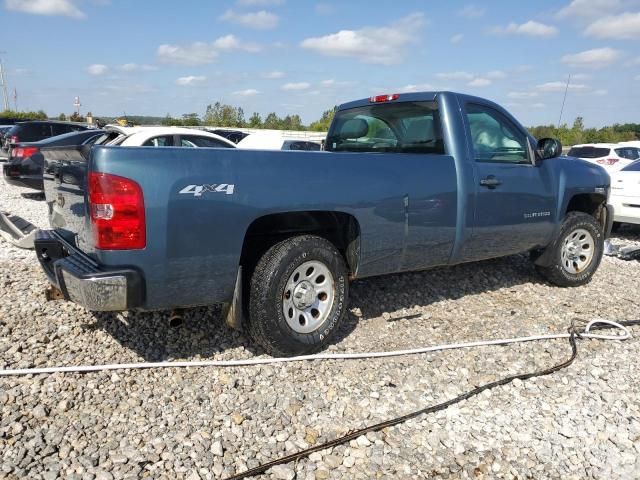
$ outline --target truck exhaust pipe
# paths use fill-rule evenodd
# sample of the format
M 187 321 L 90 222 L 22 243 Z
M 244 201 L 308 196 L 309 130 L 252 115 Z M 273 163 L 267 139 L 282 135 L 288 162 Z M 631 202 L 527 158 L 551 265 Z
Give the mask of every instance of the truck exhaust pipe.
M 177 328 L 181 326 L 184 322 L 184 311 L 181 309 L 173 309 L 169 317 L 169 326 L 172 328 Z

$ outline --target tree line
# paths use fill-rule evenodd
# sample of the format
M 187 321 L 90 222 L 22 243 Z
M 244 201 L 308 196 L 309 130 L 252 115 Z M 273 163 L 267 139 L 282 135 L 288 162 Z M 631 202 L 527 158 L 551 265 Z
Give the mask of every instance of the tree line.
M 199 113 L 186 113 L 179 117 L 172 117 L 169 113 L 164 117 L 127 116 L 122 117 L 134 124 L 156 124 L 179 126 L 213 126 L 231 128 L 245 128 L 311 131 L 327 131 L 331 123 L 337 107 L 324 111 L 319 119 L 305 126 L 298 114 L 281 117 L 273 111 L 263 118 L 259 113 L 255 112 L 247 119 L 242 108 L 218 102 L 208 105 L 202 118 Z M 617 143 L 623 141 L 640 140 L 640 123 L 615 124 L 599 128 L 585 128 L 582 117 L 577 117 L 571 126 L 567 124 L 534 126 L 529 128 L 530 133 L 537 138 L 549 137 L 556 138 L 564 145 L 568 146 L 585 143 Z M 24 112 L 8 110 L 0 113 L 0 125 L 2 118 L 18 120 L 45 120 L 49 118 L 44 111 Z M 68 116 L 63 113 L 56 117 L 60 120 L 85 121 L 85 118 L 74 113 Z M 101 117 L 102 123 L 112 123 L 113 118 Z
M 310 131 L 326 131 L 331 123 L 336 107 L 323 113 L 320 119 L 307 126 L 303 124 L 299 115 L 295 114 L 282 117 L 275 112 L 271 112 L 263 118 L 259 113 L 255 112 L 247 119 L 242 108 L 218 102 L 208 105 L 202 118 L 198 113 L 186 113 L 179 117 L 173 117 L 169 114 L 160 122 L 164 125 L 185 126 L 212 126 L 232 128 L 249 128 L 264 129 Z

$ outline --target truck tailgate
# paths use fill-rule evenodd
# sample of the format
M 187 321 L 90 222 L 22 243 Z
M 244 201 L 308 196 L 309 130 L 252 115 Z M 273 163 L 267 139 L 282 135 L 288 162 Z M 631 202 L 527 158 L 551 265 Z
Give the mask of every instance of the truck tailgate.
M 53 147 L 42 149 L 42 153 L 45 161 L 43 173 L 44 190 L 49 213 L 50 226 L 68 241 L 74 244 L 90 244 L 90 232 L 85 200 L 87 168 L 91 145 L 77 146 Z

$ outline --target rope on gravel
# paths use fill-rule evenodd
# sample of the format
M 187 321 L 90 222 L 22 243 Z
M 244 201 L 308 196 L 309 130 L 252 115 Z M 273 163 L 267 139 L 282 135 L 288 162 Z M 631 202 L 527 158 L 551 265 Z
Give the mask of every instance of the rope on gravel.
M 227 478 L 226 480 L 239 480 L 260 474 L 277 465 L 293 462 L 306 457 L 313 453 L 337 446 L 356 439 L 369 432 L 374 432 L 403 423 L 412 418 L 436 412 L 475 396 L 486 390 L 510 383 L 517 379 L 524 380 L 552 374 L 571 365 L 577 357 L 578 352 L 576 339 L 587 338 L 605 340 L 625 340 L 631 338 L 631 334 L 625 326 L 640 325 L 640 320 L 617 322 L 606 320 L 591 320 L 580 333 L 573 321 L 570 327 L 568 333 L 541 337 L 540 340 L 547 340 L 551 338 L 568 338 L 572 351 L 571 356 L 565 361 L 548 368 L 534 372 L 509 376 L 477 387 L 445 402 L 418 410 L 401 416 L 351 432 L 336 439 L 263 464 Z M 623 334 L 606 335 L 590 334 L 590 330 L 599 330 L 607 328 L 614 328 L 621 330 Z M 483 342 L 473 342 L 477 344 Z M 531 339 L 534 337 L 525 337 Z

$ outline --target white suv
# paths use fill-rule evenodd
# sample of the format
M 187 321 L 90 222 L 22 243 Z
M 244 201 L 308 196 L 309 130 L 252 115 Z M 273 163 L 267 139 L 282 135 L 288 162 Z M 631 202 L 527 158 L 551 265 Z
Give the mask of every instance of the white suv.
M 595 143 L 593 144 L 586 144 L 573 146 L 566 155 L 582 159 L 602 166 L 609 171 L 616 171 L 630 164 L 640 158 L 640 149 L 632 146 L 620 144 Z

